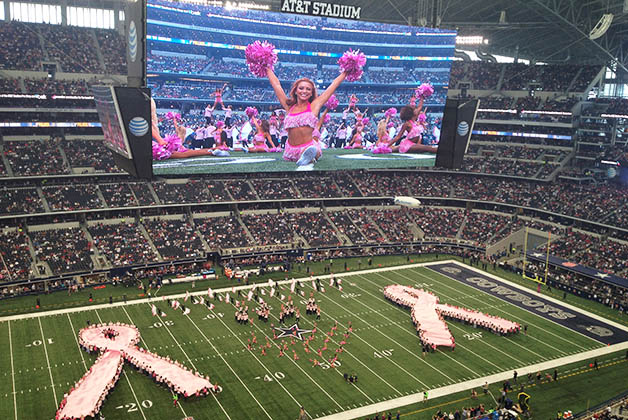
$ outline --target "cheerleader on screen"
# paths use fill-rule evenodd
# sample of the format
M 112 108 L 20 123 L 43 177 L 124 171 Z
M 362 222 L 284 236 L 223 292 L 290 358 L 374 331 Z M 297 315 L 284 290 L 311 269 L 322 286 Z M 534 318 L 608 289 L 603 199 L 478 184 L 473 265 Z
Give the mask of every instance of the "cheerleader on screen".
M 228 151 L 229 149 L 227 142 L 228 137 L 226 132 L 224 128 L 225 128 L 225 123 L 222 121 L 218 121 L 216 124 L 216 128 L 213 133 L 214 141 L 214 149 L 220 151 Z M 223 153 L 217 153 L 220 156 L 225 154 Z
M 163 160 L 173 158 L 184 158 L 200 156 L 214 155 L 214 150 L 210 149 L 204 149 L 190 150 L 183 146 L 183 140 L 185 139 L 187 130 L 184 126 L 178 124 L 177 118 L 173 118 L 176 134 L 167 135 L 165 138 L 160 135 L 156 110 L 156 104 L 151 97 L 151 107 L 152 137 L 152 148 L 153 160 Z
M 270 126 L 268 120 L 263 120 L 261 121 L 254 117 L 251 120 L 254 125 L 256 129 L 256 133 L 253 139 L 253 146 L 248 149 L 248 153 L 264 153 L 272 151 L 268 146 L 267 141 L 271 146 L 273 151 L 275 149 L 275 145 L 271 137 L 270 132 Z
M 283 156 L 284 160 L 296 162 L 298 166 L 312 165 L 322 154 L 320 143 L 314 140 L 313 133 L 318 123 L 318 116 L 321 109 L 344 80 L 353 81 L 359 80 L 363 73 L 362 68 L 366 62 L 366 57 L 362 53 L 351 51 L 346 52 L 338 61 L 341 72 L 330 84 L 322 94 L 318 95 L 314 82 L 307 78 L 300 78 L 294 82 L 288 94 L 284 91 L 278 78 L 273 71 L 273 66 L 278 61 L 273 44 L 257 41 L 247 47 L 245 52 L 247 63 L 251 71 L 258 77 L 267 77 L 282 107 L 287 113 L 283 123 L 288 132 L 288 137 Z
M 392 152 L 392 150 L 389 145 L 390 141 L 390 138 L 388 134 L 388 129 L 387 127 L 389 122 L 390 116 L 387 115 L 386 118 L 380 120 L 377 126 L 377 137 L 378 139 L 372 150 L 373 154 L 388 154 Z
M 228 84 L 229 83 L 225 83 L 221 88 L 216 88 L 216 89 L 213 94 L 215 98 L 214 104 L 213 106 L 214 110 L 219 103 L 223 111 L 225 108 L 222 98 L 222 95 L 224 91 Z
M 425 131 L 426 123 L 425 113 L 420 112 L 422 101 L 421 99 L 421 105 L 416 108 L 410 105 L 403 107 L 400 113 L 400 118 L 404 123 L 396 137 L 390 141 L 389 146 L 391 146 L 393 152 L 406 153 L 437 153 L 437 147 L 425 145 L 421 144 L 422 136 Z M 405 133 L 407 137 L 397 146 L 392 146 L 402 138 Z

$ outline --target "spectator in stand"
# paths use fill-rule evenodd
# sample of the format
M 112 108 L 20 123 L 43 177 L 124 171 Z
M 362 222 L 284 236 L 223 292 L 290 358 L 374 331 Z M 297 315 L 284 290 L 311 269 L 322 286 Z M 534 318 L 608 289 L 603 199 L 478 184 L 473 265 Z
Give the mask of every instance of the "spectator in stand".
M 37 259 L 47 263 L 50 267 L 54 275 L 84 271 L 91 271 L 93 264 L 90 254 L 91 245 L 88 242 L 81 228 L 60 229 L 54 229 L 38 231 L 31 231 L 29 233 Z
M 17 228 L 10 230 L 6 230 L 0 234 L 0 254 L 2 257 L 2 263 L 0 266 L 0 283 L 12 281 L 32 278 L 33 274 L 31 269 L 32 261 L 29 249 L 29 245 L 27 236 L 21 228 Z
M 41 49 L 41 45 L 37 33 L 31 25 L 15 21 L 8 22 L 4 21 L 0 21 L 0 60 L 0 69 L 7 69 L 41 71 L 40 63 L 43 56 Z
M 94 244 L 101 254 L 105 256 L 114 267 L 149 263 L 158 261 L 157 257 L 147 240 L 134 223 L 108 224 L 99 223 L 88 228 L 93 238 Z

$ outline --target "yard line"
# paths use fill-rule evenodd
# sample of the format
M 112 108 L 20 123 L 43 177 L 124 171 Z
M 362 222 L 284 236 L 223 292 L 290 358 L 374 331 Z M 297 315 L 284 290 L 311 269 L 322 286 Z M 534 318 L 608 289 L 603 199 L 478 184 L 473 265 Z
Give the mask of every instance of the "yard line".
M 423 382 L 394 361 L 388 357 L 385 358 L 391 362 L 391 363 L 411 377 L 423 386 L 427 388 L 429 387 Z M 370 347 L 375 351 L 379 350 L 370 344 L 370 343 L 363 339 L 356 333 L 355 336 L 356 337 Z M 325 298 L 340 307 L 344 311 L 348 311 L 343 306 L 337 303 L 332 299 L 326 296 Z M 373 325 L 369 323 L 365 323 L 372 327 L 376 331 L 383 335 L 389 339 L 389 337 L 384 334 L 380 331 L 372 326 Z M 325 312 L 321 311 L 323 313 L 331 319 L 333 319 L 336 323 L 338 321 Z M 453 381 L 453 380 L 439 370 L 435 368 L 433 368 L 444 376 Z M 412 354 L 414 354 L 406 349 L 402 345 L 400 347 Z M 338 323 L 340 325 L 346 327 L 343 323 Z M 311 285 L 306 285 L 306 287 L 311 287 Z M 398 392 L 399 395 L 403 395 L 402 393 Z M 428 362 L 423 361 L 424 363 Z
M 579 347 L 584 350 L 588 349 L 575 343 L 550 331 L 544 329 L 536 324 L 531 323 L 526 321 L 521 318 L 511 314 L 508 312 L 497 308 L 495 309 L 499 311 L 505 313 L 514 318 L 533 326 L 538 329 L 556 337 L 562 340 Z M 437 282 L 445 287 L 455 290 L 454 288 L 445 284 L 412 269 L 412 271 L 418 274 L 423 277 L 428 278 L 433 281 Z M 539 317 L 539 315 L 535 314 L 532 312 L 518 306 L 514 305 L 516 307 Z M 568 354 L 564 351 L 547 344 L 550 347 L 564 354 Z M 483 292 L 487 295 L 494 299 L 498 299 L 500 302 L 504 300 L 495 297 L 486 292 Z M 428 267 L 424 267 L 439 275 L 443 275 L 442 274 Z M 572 332 L 572 330 L 557 323 L 554 323 Z M 477 297 L 472 299 L 480 301 Z
M 80 347 L 80 345 L 78 341 L 77 335 L 70 317 L 69 314 L 66 314 L 68 319 L 71 326 L 71 329 L 77 345 L 81 359 L 85 369 L 87 370 L 88 369 L 83 355 L 83 351 Z
M 495 405 L 499 405 L 498 401 L 496 399 L 490 390 L 488 390 L 488 392 L 491 396 L 493 400 L 495 403 Z
M 496 351 L 503 354 L 508 357 L 514 360 L 522 365 L 528 364 L 524 362 L 507 353 L 485 341 L 483 341 L 483 345 L 484 344 L 490 347 Z M 453 322 L 451 322 L 451 326 L 456 329 L 463 332 L 465 331 L 456 324 L 457 320 Z M 439 292 L 433 291 L 436 295 L 440 294 L 449 299 L 455 300 L 446 295 Z M 401 276 L 413 282 L 413 279 L 402 274 L 398 273 Z M 379 275 L 389 280 L 392 280 L 387 277 Z M 365 278 L 368 281 L 375 285 L 377 284 L 374 283 Z M 486 361 L 488 360 L 481 356 L 480 357 Z M 496 366 L 496 365 L 489 361 L 492 365 Z M 471 353 L 475 354 L 475 353 L 469 350 Z
M 8 321 L 9 342 L 10 348 L 11 371 L 12 383 L 13 390 L 12 395 L 13 393 L 13 399 L 15 416 L 15 420 L 17 420 L 17 411 L 16 394 L 15 385 L 14 372 L 13 355 L 12 348 L 11 327 L 11 323 L 12 322 Z
M 467 370 L 472 373 L 478 377 L 483 376 L 444 352 L 438 351 L 443 355 Z M 389 317 L 379 313 L 377 314 L 381 316 L 396 326 L 402 331 L 407 334 L 415 337 L 415 335 L 407 330 L 407 328 L 401 326 L 392 321 Z M 430 366 L 432 366 L 412 351 L 408 349 L 404 346 L 399 343 L 397 343 L 401 348 L 405 350 L 414 357 L 420 360 L 422 360 Z M 363 289 L 357 286 L 354 286 L 366 293 L 378 299 L 378 297 Z M 394 306 L 393 307 L 397 310 L 407 315 L 406 311 L 403 310 Z M 368 308 L 368 306 L 357 299 L 356 298 L 356 302 Z M 386 337 L 391 338 L 379 330 L 375 330 Z M 441 372 L 443 375 L 451 380 L 448 376 Z M 488 362 L 490 363 L 499 368 L 499 366 L 492 364 L 494 363 Z M 466 349 L 473 354 L 476 354 L 471 351 Z M 458 344 L 463 348 L 465 347 Z M 434 367 L 435 371 L 437 369 Z
M 221 317 L 217 316 L 213 310 L 209 310 L 231 333 L 242 345 L 245 349 L 246 347 L 243 342 L 238 335 L 233 332 L 222 319 Z M 303 406 L 296 399 L 285 387 L 279 380 L 277 383 L 291 398 L 299 407 Z M 271 371 L 260 361 L 256 354 L 249 350 L 248 350 L 251 354 L 269 375 L 273 375 Z M 306 414 L 311 418 L 312 417 L 307 410 L 305 410 Z M 312 380 L 317 386 L 318 384 Z
M 395 391 L 399 392 L 380 376 L 372 370 L 360 360 L 350 352 L 346 349 L 343 351 L 353 358 L 359 363 L 375 375 L 379 379 L 385 383 Z M 370 397 L 361 389 L 354 384 L 353 383 L 354 387 L 372 403 L 375 401 Z M 311 321 L 304 317 L 303 320 L 313 325 L 315 325 Z M 339 345 L 339 342 L 334 339 L 330 339 L 336 344 Z M 339 375 L 344 376 L 340 371 L 336 369 L 336 371 Z M 274 319 L 279 319 L 275 315 L 271 313 Z M 313 347 L 308 344 L 308 347 L 314 350 Z M 277 299 L 279 298 L 274 298 Z
M 528 352 L 533 354 L 538 357 L 542 360 L 547 360 L 548 358 L 514 341 L 511 337 L 505 336 L 504 338 L 508 340 L 510 343 L 515 345 Z M 464 305 L 464 302 L 460 299 L 456 299 L 449 296 L 440 292 L 436 292 L 433 288 L 435 294 L 443 296 L 452 301 L 458 302 Z M 498 306 L 491 306 L 486 309 L 494 309 Z M 471 295 L 465 295 L 465 297 L 471 297 Z M 511 305 L 510 303 L 506 303 L 507 305 Z M 407 278 L 407 276 L 403 276 Z M 507 313 L 509 312 L 504 312 Z
M 210 345 L 213 349 L 218 355 L 229 369 L 243 386 L 263 411 L 269 419 L 273 419 L 266 410 L 249 389 L 239 376 L 233 369 L 230 365 L 219 352 L 215 346 L 211 342 L 198 326 L 188 315 L 184 315 L 188 318 L 203 337 Z
M 142 409 L 142 405 L 141 405 L 132 385 L 124 369 L 122 369 L 122 372 L 129 386 L 134 398 L 137 405 L 144 420 L 147 420 L 145 415 Z M 100 315 L 96 309 L 94 311 L 96 314 L 98 318 L 100 323 L 103 323 L 102 319 Z
M 46 340 L 44 336 L 43 329 L 41 322 L 41 318 L 38 318 L 42 340 L 45 352 L 46 359 L 48 367 L 51 383 L 51 385 L 55 401 L 55 407 L 58 408 L 57 406 L 58 402 L 56 394 L 55 386 L 54 381 L 52 375 L 50 363 L 47 351 Z
M 198 370 L 190 358 L 185 351 L 181 346 L 168 327 L 164 321 L 162 324 L 170 336 L 188 360 L 196 372 L 198 372 Z M 227 418 L 231 420 L 231 418 L 216 396 L 213 392 L 209 392 L 214 398 L 220 408 Z M 131 318 L 131 316 L 123 305 L 122 309 L 133 325 L 137 325 Z M 183 406 L 180 401 L 177 405 L 180 409 L 183 414 L 187 419 L 188 416 L 183 408 Z M 142 339 L 148 348 L 148 344 L 144 338 Z M 174 391 L 170 390 L 170 394 L 174 395 Z M 150 308 L 151 304 L 147 302 L 147 304 Z
M 458 342 L 457 346 L 464 349 L 473 355 L 483 360 L 498 369 L 502 369 L 503 368 L 480 355 L 474 352 Z M 479 377 L 482 376 L 465 365 L 450 356 L 444 352 L 441 351 L 442 354 L 454 361 L 458 364 Z M 390 302 L 383 297 L 377 296 L 362 288 L 356 285 L 357 288 L 379 300 L 390 303 Z M 413 336 L 415 335 L 402 326 L 394 324 L 399 328 L 406 333 Z M 404 310 L 396 306 L 393 306 L 396 310 L 407 315 L 409 314 Z M 369 282 L 379 287 L 376 283 L 374 283 L 367 279 L 362 276 L 358 276 Z M 391 319 L 382 314 L 378 314 L 381 316 L 389 320 Z M 358 303 L 364 305 L 363 303 L 358 301 Z
M 341 405 L 323 388 L 298 364 L 293 359 L 288 356 L 288 359 L 306 376 L 329 398 L 342 410 L 345 408 Z M 270 336 L 265 333 L 256 323 L 253 323 L 253 326 L 257 328 L 266 338 L 270 339 Z M 275 347 L 279 348 L 281 347 L 272 340 L 271 342 L 275 345 Z M 245 344 L 242 342 L 243 346 Z

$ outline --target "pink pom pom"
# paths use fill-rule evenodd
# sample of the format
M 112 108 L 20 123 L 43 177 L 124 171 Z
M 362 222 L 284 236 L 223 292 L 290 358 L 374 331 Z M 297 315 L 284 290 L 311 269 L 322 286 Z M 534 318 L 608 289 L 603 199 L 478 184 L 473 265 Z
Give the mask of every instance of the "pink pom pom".
M 397 113 L 397 112 L 396 108 L 390 108 L 385 111 L 385 117 L 392 117 L 396 115 Z
M 274 51 L 274 45 L 266 41 L 256 41 L 253 43 L 248 45 L 245 50 L 245 55 L 247 64 L 251 72 L 258 77 L 266 77 L 266 69 L 273 69 L 277 61 L 277 55 Z
M 331 110 L 335 110 L 339 104 L 339 102 L 335 95 L 331 95 L 331 96 L 328 100 L 325 105 L 327 109 Z
M 182 144 L 183 142 L 181 138 L 175 134 L 171 134 L 167 136 L 163 139 L 166 141 L 167 145 L 165 145 L 166 149 L 171 153 L 173 152 L 182 151 L 185 149 Z
M 245 114 L 250 118 L 256 117 L 258 115 L 258 111 L 256 108 L 252 107 L 247 107 L 245 111 Z
M 423 97 L 421 98 L 426 99 L 428 98 L 434 93 L 434 89 L 431 84 L 427 83 L 422 83 L 415 91 L 417 97 Z
M 366 117 L 362 119 L 362 125 L 365 126 L 369 124 L 370 120 L 368 117 Z
M 325 124 L 329 123 L 330 119 L 331 121 L 331 116 L 328 114 L 326 114 L 323 120 L 324 125 Z
M 216 128 L 219 129 L 224 127 L 225 125 L 224 121 L 217 121 L 216 124 Z
M 392 153 L 392 150 L 389 146 L 385 145 L 380 145 L 372 150 L 372 153 L 375 154 L 388 154 Z
M 273 147 L 275 148 L 271 148 L 267 151 L 269 152 L 274 153 L 282 152 L 282 151 L 281 147 Z
M 181 121 L 181 115 L 177 113 L 172 112 L 168 112 L 165 116 L 166 119 L 173 120 Z
M 418 115 L 418 121 L 421 123 L 425 123 L 427 120 L 426 114 L 422 113 Z
M 153 160 L 158 160 L 158 161 L 166 159 L 172 155 L 165 148 L 158 143 L 154 141 L 152 143 L 152 152 Z
M 387 128 L 391 128 L 395 126 L 393 125 L 395 125 L 392 121 L 387 124 Z
M 366 56 L 358 50 L 354 51 L 353 50 L 349 50 L 342 55 L 338 62 L 341 72 L 345 72 L 347 81 L 357 81 L 362 77 L 363 71 L 362 69 L 366 63 Z

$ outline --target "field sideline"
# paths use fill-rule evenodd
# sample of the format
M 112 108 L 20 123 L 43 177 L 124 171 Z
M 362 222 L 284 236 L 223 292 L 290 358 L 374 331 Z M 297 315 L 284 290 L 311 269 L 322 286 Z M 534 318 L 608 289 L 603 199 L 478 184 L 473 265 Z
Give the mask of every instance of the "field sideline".
M 232 320 L 234 307 L 218 301 L 212 312 L 202 305 L 185 304 L 192 310 L 189 315 L 167 308 L 161 297 L 151 299 L 168 317 L 160 319 L 152 317 L 147 299 L 4 317 L 0 319 L 0 343 L 0 366 L 5 380 L 0 383 L 0 416 L 9 419 L 52 419 L 60 400 L 96 359 L 78 347 L 75 334 L 88 321 L 119 321 L 137 325 L 142 337 L 141 345 L 160 355 L 167 355 L 208 376 L 222 387 L 222 393 L 202 399 L 184 401 L 178 408 L 173 406 L 169 391 L 156 385 L 146 376 L 126 366 L 118 383 L 103 406 L 103 418 L 175 419 L 180 418 L 296 418 L 301 405 L 312 418 L 356 418 L 422 401 L 423 390 L 429 390 L 431 399 L 510 378 L 514 368 L 522 375 L 628 349 L 628 341 L 607 345 L 484 292 L 470 287 L 428 268 L 430 264 L 444 264 L 440 261 L 338 274 L 344 278 L 342 291 L 332 287 L 315 295 L 323 312 L 317 333 L 307 352 L 301 342 L 290 343 L 286 356 L 278 357 L 277 341 L 273 340 L 270 325 L 256 320 L 252 325 L 240 325 Z M 504 338 L 458 322 L 447 322 L 458 344 L 455 352 L 437 351 L 423 359 L 408 311 L 389 303 L 380 291 L 383 286 L 396 283 L 423 287 L 439 296 L 442 302 L 473 308 L 529 325 L 529 333 Z M 330 366 L 329 361 L 350 322 L 354 328 L 335 367 Z M 263 296 L 273 308 L 270 322 L 277 324 L 278 295 L 289 295 L 289 286 L 284 284 L 274 298 Z M 316 356 L 317 350 L 323 347 L 323 336 L 337 323 L 336 336 L 329 336 L 328 349 L 322 358 Z M 301 328 L 314 329 L 314 318 L 305 314 L 304 305 L 295 298 L 302 311 Z M 261 345 L 267 341 L 273 344 L 264 357 L 256 344 L 247 349 L 248 342 L 254 335 Z M 590 313 L 589 317 L 625 333 L 628 328 Z M 542 297 L 574 313 L 584 311 L 547 296 Z M 528 289 L 477 270 L 479 274 L 493 278 L 514 289 Z M 345 383 L 343 373 L 358 374 L 359 384 Z M 302 287 L 307 297 L 312 290 L 310 279 L 303 279 Z M 309 359 L 318 358 L 321 365 L 315 367 Z M 217 291 L 233 295 L 231 287 Z M 240 286 L 235 290 L 245 290 L 254 286 Z M 325 276 L 318 276 L 327 287 Z M 181 299 L 185 294 L 168 296 Z M 448 263 L 470 268 L 453 261 Z

